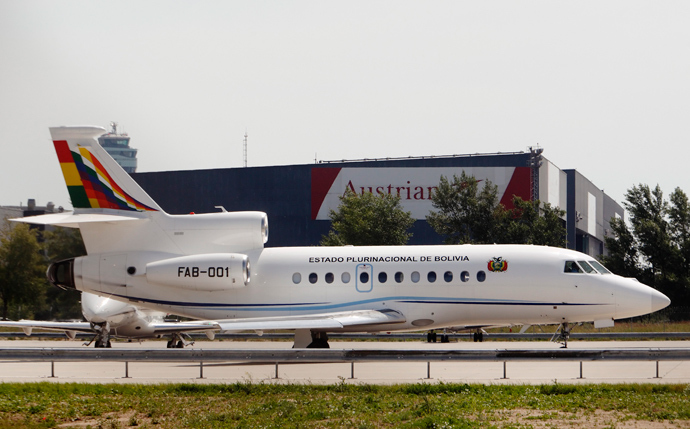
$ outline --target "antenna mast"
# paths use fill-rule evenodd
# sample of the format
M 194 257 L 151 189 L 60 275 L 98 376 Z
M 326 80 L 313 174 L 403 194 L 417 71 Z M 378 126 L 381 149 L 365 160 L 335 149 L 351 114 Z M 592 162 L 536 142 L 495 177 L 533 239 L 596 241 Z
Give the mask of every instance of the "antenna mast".
M 247 143 L 248 135 L 246 129 L 245 131 L 243 143 L 243 156 L 244 166 L 246 169 L 247 165 Z

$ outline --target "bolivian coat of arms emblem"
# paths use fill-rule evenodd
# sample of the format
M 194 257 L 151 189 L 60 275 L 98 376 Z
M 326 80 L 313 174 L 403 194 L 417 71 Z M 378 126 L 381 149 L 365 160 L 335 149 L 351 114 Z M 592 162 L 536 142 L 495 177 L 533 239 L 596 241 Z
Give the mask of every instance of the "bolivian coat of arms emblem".
M 495 257 L 491 259 L 493 260 L 488 261 L 488 270 L 491 272 L 505 272 L 508 268 L 508 261 L 502 259 L 504 258 L 500 257 Z

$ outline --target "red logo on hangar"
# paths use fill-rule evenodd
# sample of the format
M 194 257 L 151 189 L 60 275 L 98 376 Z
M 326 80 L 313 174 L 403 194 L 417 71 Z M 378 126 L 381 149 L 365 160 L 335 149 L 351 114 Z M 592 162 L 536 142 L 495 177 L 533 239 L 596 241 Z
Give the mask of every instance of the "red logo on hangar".
M 503 272 L 507 271 L 508 267 L 508 261 L 502 259 L 504 258 L 500 257 L 494 257 L 492 260 L 488 261 L 488 270 L 491 272 Z

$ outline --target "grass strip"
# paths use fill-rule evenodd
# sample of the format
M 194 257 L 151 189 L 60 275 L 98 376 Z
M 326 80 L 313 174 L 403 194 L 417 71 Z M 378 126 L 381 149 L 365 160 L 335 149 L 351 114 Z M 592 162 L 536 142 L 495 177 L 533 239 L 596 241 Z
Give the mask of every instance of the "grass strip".
M 0 428 L 124 428 L 129 427 L 152 428 L 299 428 L 470 428 L 489 427 L 502 428 L 582 426 L 595 427 L 613 427 L 624 422 L 654 422 L 661 427 L 686 427 L 690 422 L 690 385 L 612 384 L 583 385 L 551 384 L 538 386 L 520 385 L 419 384 L 386 386 L 340 383 L 332 385 L 280 384 L 244 382 L 229 384 L 175 384 L 143 385 L 60 383 L 37 383 L 0 383 Z

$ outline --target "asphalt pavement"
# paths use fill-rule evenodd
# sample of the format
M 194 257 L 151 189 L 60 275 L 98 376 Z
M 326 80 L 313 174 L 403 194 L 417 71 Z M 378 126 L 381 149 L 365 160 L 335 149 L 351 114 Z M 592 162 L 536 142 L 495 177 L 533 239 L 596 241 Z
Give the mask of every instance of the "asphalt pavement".
M 381 384 L 414 383 L 546 384 L 553 383 L 690 383 L 690 341 L 571 341 L 568 346 L 571 350 L 649 348 L 687 348 L 689 361 L 594 361 L 474 362 L 377 362 L 259 365 L 230 363 L 207 363 L 109 362 L 105 361 L 83 362 L 53 362 L 0 361 L 0 382 L 34 382 L 38 381 L 104 383 L 231 383 L 239 382 L 332 384 L 339 383 Z M 532 350 L 559 349 L 559 344 L 543 341 L 518 342 L 513 341 L 429 343 L 416 341 L 331 341 L 330 346 L 337 349 L 478 350 Z M 195 349 L 287 349 L 292 347 L 292 341 L 198 341 L 190 347 Z M 35 348 L 38 354 L 44 348 L 82 348 L 82 341 L 28 340 L 0 340 L 0 348 Z M 113 342 L 113 348 L 165 349 L 166 341 L 122 342 Z

